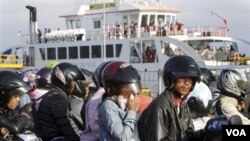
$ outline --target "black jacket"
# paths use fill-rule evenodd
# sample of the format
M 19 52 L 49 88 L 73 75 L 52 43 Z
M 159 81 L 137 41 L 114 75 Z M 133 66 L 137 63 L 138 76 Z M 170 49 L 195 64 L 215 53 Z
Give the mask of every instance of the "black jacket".
M 9 130 L 10 134 L 15 136 L 16 134 L 21 133 L 26 129 L 28 130 L 32 129 L 32 122 L 31 118 L 25 115 L 21 115 L 18 110 L 9 110 L 2 107 L 0 107 L 0 127 L 4 127 Z
M 197 135 L 193 135 L 193 125 L 191 121 L 191 117 L 188 106 L 184 101 L 180 108 L 180 114 L 178 114 L 177 109 L 174 103 L 174 100 L 172 95 L 169 91 L 165 90 L 162 94 L 155 98 L 149 106 L 142 114 L 139 120 L 138 125 L 139 136 L 141 141 L 164 141 L 179 141 L 188 140 L 187 136 L 194 137 Z
M 48 92 L 43 98 L 39 106 L 38 113 L 38 118 L 41 131 L 40 134 L 43 140 L 50 140 L 56 137 L 65 137 L 67 140 L 72 141 L 79 141 L 80 139 L 80 131 L 78 127 L 75 123 L 69 110 L 69 101 L 67 96 L 63 91 L 54 89 Z

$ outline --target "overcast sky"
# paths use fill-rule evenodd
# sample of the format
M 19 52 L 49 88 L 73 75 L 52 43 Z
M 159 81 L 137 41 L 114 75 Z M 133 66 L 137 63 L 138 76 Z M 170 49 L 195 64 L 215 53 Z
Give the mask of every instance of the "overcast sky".
M 22 33 L 28 33 L 29 21 L 29 11 L 24 7 L 27 5 L 35 6 L 37 8 L 37 12 L 38 28 L 42 29 L 47 28 L 55 29 L 59 28 L 62 29 L 66 28 L 64 18 L 59 18 L 59 16 L 69 12 L 80 7 L 80 4 L 85 3 L 91 0 L 0 0 L 0 51 L 6 50 L 6 48 L 19 42 L 17 34 L 19 30 Z M 178 21 L 184 23 L 186 27 L 197 26 L 223 26 L 223 21 L 218 17 L 211 14 L 211 10 L 215 12 L 226 19 L 228 23 L 230 30 L 230 35 L 234 38 L 244 39 L 245 40 L 250 41 L 250 0 L 166 0 L 167 6 L 177 8 L 183 11 L 177 17 Z

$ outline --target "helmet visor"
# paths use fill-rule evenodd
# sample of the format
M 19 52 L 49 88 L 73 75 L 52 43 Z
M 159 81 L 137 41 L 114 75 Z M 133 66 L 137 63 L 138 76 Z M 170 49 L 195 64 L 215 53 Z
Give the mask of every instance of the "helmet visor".
M 130 89 L 133 94 L 138 94 L 141 90 L 141 86 L 140 82 L 138 82 L 136 83 L 126 84 L 126 86 Z
M 241 92 L 246 93 L 247 91 L 247 85 L 248 83 L 246 81 L 240 80 L 236 82 L 238 83 L 237 84 Z
M 24 94 L 29 92 L 31 89 L 31 88 L 28 84 L 26 87 L 22 87 L 16 88 L 12 90 L 11 90 L 7 93 L 10 95 L 19 95 L 20 96 Z
M 200 81 L 200 74 L 198 73 L 188 73 L 176 72 L 172 72 L 173 76 L 174 74 L 175 79 L 186 77 L 192 77 L 197 78 L 198 82 Z

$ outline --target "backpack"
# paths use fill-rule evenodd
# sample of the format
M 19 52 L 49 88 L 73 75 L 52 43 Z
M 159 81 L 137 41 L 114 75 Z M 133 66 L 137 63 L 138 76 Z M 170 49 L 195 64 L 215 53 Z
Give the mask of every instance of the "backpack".
M 41 102 L 44 98 L 53 94 L 56 94 L 60 91 L 56 89 L 53 89 L 46 92 L 47 93 L 41 94 L 43 95 L 35 99 L 32 99 L 32 113 L 31 111 L 33 121 L 34 133 L 40 137 L 42 137 L 40 136 L 44 133 L 42 133 L 42 129 L 40 127 L 40 122 L 38 116 L 38 112 L 39 106 Z
M 83 112 L 84 112 L 84 116 L 83 116 L 85 119 L 86 128 L 82 134 L 81 133 L 80 139 L 83 140 L 93 141 L 98 140 L 99 136 L 99 132 L 98 117 L 98 111 L 100 106 L 102 102 L 102 98 L 104 93 L 104 89 L 99 89 L 89 100 L 86 104 L 85 106 L 86 106 Z M 93 117 L 90 119 L 88 118 Z

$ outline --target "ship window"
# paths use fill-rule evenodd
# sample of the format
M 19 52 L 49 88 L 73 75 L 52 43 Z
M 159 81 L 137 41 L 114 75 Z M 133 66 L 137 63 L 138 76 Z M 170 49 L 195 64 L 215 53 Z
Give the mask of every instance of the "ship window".
M 29 66 L 34 66 L 35 64 L 35 51 L 34 47 L 29 47 L 29 55 L 27 56 L 28 58 L 27 59 L 29 60 L 25 60 L 28 62 L 26 62 L 28 67 Z
M 116 57 L 120 57 L 121 50 L 122 48 L 122 44 L 116 44 Z
M 158 15 L 157 18 L 158 26 L 163 26 L 165 22 L 165 15 Z
M 174 56 L 178 56 L 185 55 L 185 54 L 180 48 L 173 44 L 168 42 L 162 41 L 161 40 L 161 44 L 162 52 L 163 54 L 169 56 L 169 57 Z
M 81 23 L 80 19 L 77 19 L 76 22 L 76 28 L 81 28 Z
M 100 20 L 96 20 L 95 22 L 94 20 L 94 29 L 101 28 L 101 21 Z
M 140 56 L 141 52 L 140 54 L 141 48 L 140 50 L 141 46 L 140 42 L 136 41 L 132 41 L 134 42 L 130 42 L 130 62 L 133 63 L 140 63 L 141 61 Z
M 45 48 L 40 48 L 40 53 L 42 60 L 45 60 Z
M 114 50 L 113 45 L 106 45 L 106 56 L 107 58 L 114 57 Z
M 71 46 L 73 47 L 69 47 L 69 59 L 78 59 L 78 48 L 75 46 Z
M 66 25 L 67 23 L 67 28 L 70 29 L 75 29 L 76 28 L 76 24 L 75 20 L 67 20 Z
M 92 55 L 91 53 L 92 57 L 93 58 L 101 58 L 101 46 L 99 45 L 95 45 L 93 46 L 92 47 Z
M 141 23 L 141 27 L 144 27 L 149 24 L 147 24 L 148 15 L 142 15 Z
M 150 25 L 153 26 L 155 25 L 155 15 L 150 15 Z
M 47 59 L 50 60 L 55 60 L 56 58 L 56 49 L 54 48 L 47 48 Z
M 67 59 L 67 48 L 65 47 L 59 47 L 58 50 L 58 59 Z
M 142 43 L 142 52 L 141 56 L 142 56 L 143 63 L 147 63 L 158 62 L 158 56 L 156 51 L 156 47 L 154 41 L 155 40 L 144 40 Z
M 172 22 L 175 26 L 176 18 L 175 16 L 171 16 L 171 24 Z
M 170 25 L 171 20 L 170 15 L 166 15 L 166 21 L 168 28 Z
M 80 46 L 80 58 L 89 58 L 90 54 L 89 56 L 89 46 Z

